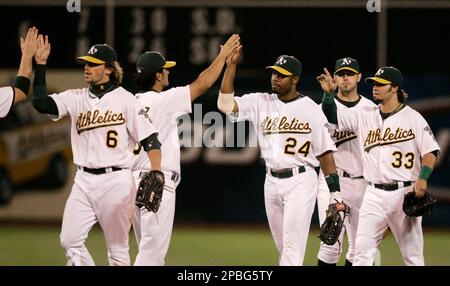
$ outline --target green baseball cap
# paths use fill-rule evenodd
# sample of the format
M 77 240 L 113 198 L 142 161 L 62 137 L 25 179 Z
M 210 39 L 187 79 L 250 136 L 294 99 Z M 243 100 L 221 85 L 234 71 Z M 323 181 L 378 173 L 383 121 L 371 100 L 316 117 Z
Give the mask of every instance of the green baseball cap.
M 153 51 L 149 51 L 142 54 L 137 58 L 136 67 L 136 68 L 139 73 L 145 70 L 151 73 L 159 70 L 164 69 L 170 68 L 176 65 L 176 61 L 166 61 L 166 60 L 163 55 L 159 52 Z
M 286 55 L 282 55 L 277 58 L 277 59 L 275 63 L 271 66 L 267 66 L 266 69 L 271 69 L 276 71 L 283 75 L 290 76 L 290 75 L 299 76 L 301 75 L 302 68 L 302 64 L 299 60 L 292 56 Z
M 77 59 L 83 61 L 98 64 L 113 64 L 116 60 L 117 62 L 117 55 L 113 48 L 106 44 L 94 44 L 89 50 L 87 54 L 88 55 L 78 57 Z
M 345 58 L 338 59 L 335 64 L 335 70 L 334 74 L 342 70 L 347 70 L 351 71 L 355 73 L 360 73 L 360 71 L 359 64 L 357 60 L 349 57 L 345 57 Z
M 367 78 L 364 80 L 368 83 L 372 83 L 376 82 L 382 84 L 394 84 L 398 86 L 401 86 L 403 82 L 403 77 L 401 72 L 396 68 L 391 66 L 386 66 L 388 67 L 383 67 L 378 70 L 375 75 L 375 76 Z

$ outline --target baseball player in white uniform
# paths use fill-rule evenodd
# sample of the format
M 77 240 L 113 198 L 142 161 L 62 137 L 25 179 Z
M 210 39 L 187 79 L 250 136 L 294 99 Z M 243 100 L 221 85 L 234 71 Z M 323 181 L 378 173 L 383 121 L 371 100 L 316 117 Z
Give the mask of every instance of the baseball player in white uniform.
M 135 263 L 138 266 L 146 265 L 161 266 L 165 264 L 165 257 L 169 247 L 173 226 L 175 208 L 176 188 L 180 181 L 180 149 L 177 122 L 177 117 L 191 112 L 191 102 L 204 93 L 211 87 L 220 75 L 226 59 L 240 44 L 238 35 L 232 35 L 225 44 L 216 58 L 207 69 L 202 72 L 195 81 L 186 86 L 173 88 L 163 91 L 169 84 L 169 68 L 175 66 L 175 61 L 167 61 L 158 51 L 146 52 L 140 55 L 137 60 L 137 72 L 135 76 L 135 82 L 141 91 L 136 95 L 141 104 L 149 113 L 153 123 L 160 132 L 158 136 L 161 141 L 164 155 L 162 162 L 162 170 L 166 178 L 164 191 L 160 207 L 156 214 L 143 207 L 140 210 L 137 206 L 133 224 L 139 250 Z M 140 174 L 148 172 L 150 164 L 145 153 L 138 150 L 133 168 L 135 181 L 138 185 Z
M 440 149 L 428 124 L 420 114 L 405 104 L 406 94 L 401 88 L 403 81 L 403 77 L 400 71 L 393 67 L 383 67 L 378 70 L 374 77 L 367 78 L 366 81 L 372 83 L 374 100 L 380 103 L 377 107 L 365 107 L 361 109 L 337 109 L 336 115 L 336 105 L 330 88 L 332 80 L 328 71 L 320 77 L 321 86 L 325 90 L 322 107 L 329 121 L 338 124 L 339 128 L 349 129 L 357 134 L 363 165 L 363 176 L 369 182 L 361 205 L 355 247 L 354 266 L 373 265 L 376 250 L 382 239 L 384 231 L 389 227 L 400 249 L 405 264 L 409 266 L 416 265 L 424 265 L 423 248 L 422 217 L 407 217 L 402 208 L 405 193 L 414 192 L 417 197 L 422 197 L 427 189 L 427 181 L 434 167 L 437 155 Z
M 106 44 L 99 44 L 92 46 L 87 55 L 78 58 L 84 64 L 84 79 L 91 86 L 87 88 L 70 90 L 48 96 L 45 83 L 45 64 L 51 49 L 46 36 L 43 53 L 35 58 L 37 63 L 34 85 L 33 104 L 38 111 L 50 114 L 53 119 L 57 120 L 65 116 L 71 116 L 71 137 L 74 162 L 78 167 L 71 193 L 66 203 L 63 218 L 60 240 L 68 260 L 68 265 L 95 265 L 85 245 L 85 241 L 92 226 L 98 221 L 103 231 L 108 251 L 109 265 L 125 266 L 130 265 L 128 238 L 131 225 L 134 206 L 135 185 L 132 176 L 133 149 L 137 141 L 147 150 L 152 170 L 160 170 L 161 153 L 156 131 L 147 113 L 132 94 L 119 86 L 123 75 L 114 50 Z
M 358 143 L 357 136 L 352 130 L 337 129 L 335 124 L 330 124 L 332 138 L 335 143 L 337 150 L 334 156 L 337 172 L 340 178 L 341 193 L 342 198 L 351 209 L 349 217 L 344 220 L 344 227 L 337 243 L 333 245 L 328 245 L 322 242 L 321 243 L 318 255 L 318 266 L 336 266 L 342 251 L 342 246 L 344 233 L 347 233 L 349 247 L 347 252 L 345 266 L 351 266 L 354 254 L 354 245 L 358 223 L 359 211 L 367 184 L 363 177 L 360 149 Z M 364 107 L 375 107 L 374 103 L 366 98 L 358 94 L 357 89 L 357 85 L 361 78 L 360 68 L 357 60 L 349 57 L 338 59 L 335 64 L 334 79 L 337 86 L 337 93 L 334 98 L 338 110 L 345 109 L 360 109 Z M 328 208 L 330 194 L 322 171 L 319 177 L 319 190 L 317 199 L 319 220 L 321 226 L 325 219 L 325 215 Z
M 0 87 L 0 118 L 6 117 L 11 109 L 14 103 L 22 101 L 26 99 L 29 91 L 30 83 L 30 79 L 32 71 L 32 60 L 38 46 L 38 30 L 35 26 L 28 29 L 25 38 L 20 37 L 21 50 L 22 54 L 18 72 L 13 87 Z
M 339 184 L 332 153 L 336 149 L 328 131 L 326 119 L 319 106 L 310 99 L 297 92 L 296 88 L 300 77 L 302 65 L 295 57 L 287 55 L 279 56 L 274 65 L 265 68 L 272 71 L 271 81 L 272 93 L 254 93 L 246 94 L 240 97 L 234 97 L 234 81 L 240 49 L 227 60 L 227 67 L 223 78 L 218 100 L 218 108 L 236 121 L 245 120 L 251 121 L 258 136 L 258 140 L 266 165 L 267 170 L 264 189 L 265 207 L 271 232 L 280 256 L 279 265 L 303 265 L 304 258 L 309 230 L 318 190 L 318 166 L 322 168 L 334 197 L 335 192 L 339 192 Z

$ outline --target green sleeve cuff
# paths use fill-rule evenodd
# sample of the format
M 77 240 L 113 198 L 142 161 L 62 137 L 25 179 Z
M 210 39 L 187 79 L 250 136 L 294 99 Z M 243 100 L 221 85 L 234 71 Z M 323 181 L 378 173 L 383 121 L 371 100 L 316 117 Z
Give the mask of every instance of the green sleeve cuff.
M 340 188 L 339 179 L 338 175 L 335 173 L 333 173 L 326 176 L 325 177 L 326 182 L 328 186 L 330 193 L 336 192 L 340 192 Z
M 425 166 L 422 166 L 420 171 L 419 178 L 424 180 L 427 181 L 431 175 L 431 174 L 433 170 L 428 166 L 424 165 Z
M 337 107 L 335 102 L 334 99 L 335 94 L 331 92 L 324 92 L 323 98 L 322 101 L 322 109 L 324 113 L 327 118 L 328 122 L 335 124 L 339 123 L 338 122 L 337 117 Z

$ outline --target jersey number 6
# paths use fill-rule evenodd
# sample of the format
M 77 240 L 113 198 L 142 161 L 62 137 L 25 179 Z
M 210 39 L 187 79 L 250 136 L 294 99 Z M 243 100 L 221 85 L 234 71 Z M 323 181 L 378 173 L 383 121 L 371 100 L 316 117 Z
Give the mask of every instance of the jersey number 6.
M 284 152 L 285 154 L 294 155 L 296 154 L 294 150 L 290 150 L 292 147 L 292 149 L 296 147 L 297 144 L 297 140 L 295 138 L 291 138 L 291 137 L 286 140 L 286 144 L 284 150 Z M 310 145 L 310 141 L 306 141 L 298 150 L 297 152 L 304 155 L 304 157 L 307 157 L 309 153 Z
M 107 132 L 106 145 L 111 148 L 115 148 L 117 146 L 118 140 L 118 135 L 117 131 L 111 130 Z

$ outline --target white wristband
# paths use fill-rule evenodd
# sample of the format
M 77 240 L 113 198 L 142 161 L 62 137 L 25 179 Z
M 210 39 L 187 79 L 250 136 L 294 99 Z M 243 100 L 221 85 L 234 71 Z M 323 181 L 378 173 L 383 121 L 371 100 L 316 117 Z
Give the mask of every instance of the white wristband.
M 230 93 L 223 93 L 219 91 L 219 95 L 217 105 L 218 105 L 218 109 L 224 113 L 229 113 L 233 111 L 234 105 L 235 104 L 234 97 L 234 92 Z

